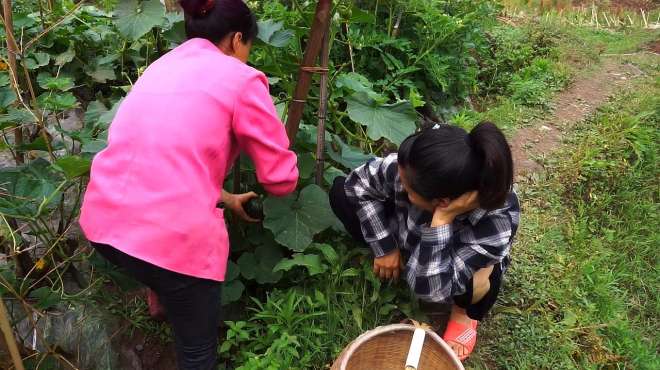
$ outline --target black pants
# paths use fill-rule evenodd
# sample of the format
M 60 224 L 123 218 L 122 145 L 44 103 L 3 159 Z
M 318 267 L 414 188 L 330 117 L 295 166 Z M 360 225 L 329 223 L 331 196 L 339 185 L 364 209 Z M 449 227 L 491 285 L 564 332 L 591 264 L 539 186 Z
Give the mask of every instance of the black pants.
M 179 370 L 209 370 L 217 368 L 218 327 L 220 318 L 220 304 L 221 286 L 220 282 L 188 276 L 164 269 L 128 255 L 108 245 L 93 243 L 91 244 L 102 256 L 115 265 L 122 268 L 130 275 L 153 290 L 158 296 L 160 302 L 166 310 L 167 318 L 173 329 Z
M 357 207 L 347 199 L 344 186 L 346 177 L 336 177 L 329 194 L 330 202 L 332 210 L 342 223 L 347 231 L 355 240 L 367 245 L 362 232 L 359 219 L 357 215 Z M 498 263 L 494 268 L 490 276 L 490 289 L 482 299 L 474 304 L 472 303 L 473 291 L 473 281 L 466 283 L 467 291 L 463 295 L 453 297 L 454 303 L 458 306 L 465 309 L 468 315 L 471 319 L 481 321 L 492 307 L 496 301 L 500 288 L 502 280 L 502 272 Z M 393 202 L 386 202 L 385 206 L 387 215 L 393 215 L 395 210 Z

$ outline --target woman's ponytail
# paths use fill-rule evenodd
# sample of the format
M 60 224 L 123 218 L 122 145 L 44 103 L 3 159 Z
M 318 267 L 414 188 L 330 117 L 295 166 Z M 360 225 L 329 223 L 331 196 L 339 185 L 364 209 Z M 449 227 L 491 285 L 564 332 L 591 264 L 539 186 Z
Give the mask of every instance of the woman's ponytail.
M 506 200 L 507 194 L 511 191 L 513 180 L 513 163 L 510 148 L 503 133 L 492 122 L 482 122 L 472 129 L 467 139 L 472 150 L 483 160 L 482 165 L 482 169 L 477 189 L 479 193 L 479 199 L 480 207 L 486 209 L 494 209 L 502 206 Z

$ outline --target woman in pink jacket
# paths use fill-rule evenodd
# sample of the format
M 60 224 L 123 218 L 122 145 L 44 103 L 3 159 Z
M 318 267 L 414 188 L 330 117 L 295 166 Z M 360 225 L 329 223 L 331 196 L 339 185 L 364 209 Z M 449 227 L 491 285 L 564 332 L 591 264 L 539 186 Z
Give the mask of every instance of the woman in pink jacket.
M 295 189 L 298 176 L 295 154 L 288 150 L 289 143 L 270 96 L 266 76 L 262 73 L 246 65 L 252 43 L 258 31 L 255 17 L 242 0 L 181 0 L 188 40 L 150 65 L 123 101 L 110 127 L 108 145 L 93 161 L 90 181 L 81 211 L 80 223 L 85 234 L 99 253 L 149 287 L 157 294 L 173 327 L 179 369 L 211 369 L 216 367 L 217 329 L 219 323 L 221 283 L 224 279 L 229 251 L 228 236 L 223 213 L 215 206 L 221 199 L 228 209 L 249 220 L 242 205 L 255 194 L 231 194 L 221 189 L 225 176 L 241 150 L 254 160 L 257 177 L 266 190 L 275 195 L 286 195 Z

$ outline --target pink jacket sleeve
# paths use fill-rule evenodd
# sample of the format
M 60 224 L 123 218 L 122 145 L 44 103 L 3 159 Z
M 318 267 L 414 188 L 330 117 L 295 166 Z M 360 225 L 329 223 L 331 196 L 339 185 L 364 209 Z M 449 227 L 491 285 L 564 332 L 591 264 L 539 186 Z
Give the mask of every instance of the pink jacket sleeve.
M 263 74 L 258 74 L 250 77 L 241 90 L 241 94 L 236 102 L 232 125 L 240 150 L 248 154 L 253 161 L 256 168 L 257 179 L 269 193 L 278 196 L 289 194 L 295 190 L 298 180 L 297 155 L 288 149 L 289 143 L 284 126 L 278 117 L 270 95 L 267 80 Z

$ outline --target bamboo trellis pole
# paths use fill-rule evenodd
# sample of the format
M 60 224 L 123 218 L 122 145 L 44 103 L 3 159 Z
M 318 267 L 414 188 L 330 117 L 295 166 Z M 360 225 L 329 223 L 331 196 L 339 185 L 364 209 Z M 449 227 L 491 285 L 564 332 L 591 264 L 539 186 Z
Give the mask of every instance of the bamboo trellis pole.
M 11 324 L 9 320 L 9 316 L 3 301 L 2 294 L 0 294 L 0 331 L 2 331 L 3 335 L 13 363 L 16 370 L 24 370 L 23 362 L 14 337 L 12 328 Z
M 18 48 L 14 36 L 12 10 L 11 0 L 2 0 L 3 20 L 6 35 L 6 39 L 8 54 L 8 60 L 10 76 L 14 84 L 18 85 L 18 77 L 16 55 L 18 52 Z M 17 148 L 23 144 L 23 135 L 22 128 L 20 125 L 14 129 L 14 144 Z M 24 154 L 18 150 L 15 155 L 16 164 L 24 164 Z M 18 88 L 16 93 L 19 93 Z
M 303 113 L 312 78 L 312 72 L 308 68 L 312 68 L 321 50 L 323 37 L 329 25 L 332 5 L 332 0 L 319 0 L 317 4 L 315 15 L 311 28 L 300 70 L 298 76 L 298 80 L 289 109 L 286 125 L 287 134 L 292 146 L 295 140 Z
M 323 181 L 325 142 L 325 127 L 327 111 L 328 91 L 328 72 L 329 58 L 330 28 L 328 27 L 323 38 L 323 43 L 321 53 L 321 59 L 320 100 L 318 115 L 317 140 L 316 161 L 316 184 L 321 186 Z

